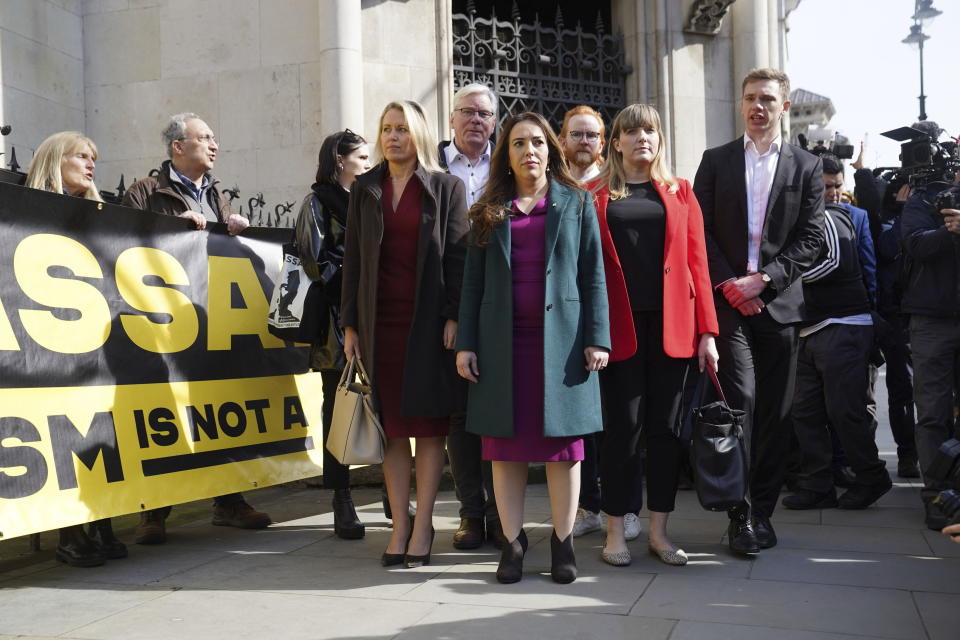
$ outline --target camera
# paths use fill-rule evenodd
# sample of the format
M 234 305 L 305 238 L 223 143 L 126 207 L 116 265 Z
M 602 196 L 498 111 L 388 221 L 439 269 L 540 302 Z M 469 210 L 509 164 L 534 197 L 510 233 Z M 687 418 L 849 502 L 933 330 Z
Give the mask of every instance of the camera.
M 831 154 L 842 160 L 853 158 L 854 148 L 845 137 L 828 129 L 816 128 L 810 126 L 807 131 L 806 135 L 800 133 L 797 137 L 800 147 L 818 156 L 827 153 Z M 811 140 L 815 143 L 812 148 L 808 145 Z
M 953 186 L 939 193 L 935 198 L 933 203 L 934 211 L 938 212 L 944 209 L 951 209 L 960 210 L 960 186 Z
M 875 169 L 875 174 L 884 171 L 892 171 L 890 183 L 907 183 L 913 186 L 924 186 L 933 182 L 953 182 L 954 174 L 960 167 L 960 152 L 956 141 L 937 142 L 936 138 L 940 129 L 935 123 L 929 121 L 909 127 L 902 127 L 885 132 L 880 135 L 901 142 L 900 167 Z M 925 131 L 915 127 L 927 124 Z

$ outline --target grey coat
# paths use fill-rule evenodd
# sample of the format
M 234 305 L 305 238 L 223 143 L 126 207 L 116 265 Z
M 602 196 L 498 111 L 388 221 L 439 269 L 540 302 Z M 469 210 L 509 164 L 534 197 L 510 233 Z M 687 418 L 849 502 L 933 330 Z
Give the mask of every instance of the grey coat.
M 404 416 L 443 417 L 462 410 L 463 399 L 454 363 L 453 353 L 442 346 L 443 327 L 447 319 L 457 320 L 468 229 L 464 184 L 458 178 L 444 173 L 432 173 L 418 166 L 412 178 L 420 181 L 424 188 L 418 240 L 416 296 L 402 379 L 401 412 Z M 354 328 L 358 332 L 361 357 L 376 388 L 375 343 L 380 246 L 384 230 L 381 186 L 386 173 L 386 164 L 381 164 L 356 180 L 352 186 L 348 211 L 342 281 L 341 326 Z

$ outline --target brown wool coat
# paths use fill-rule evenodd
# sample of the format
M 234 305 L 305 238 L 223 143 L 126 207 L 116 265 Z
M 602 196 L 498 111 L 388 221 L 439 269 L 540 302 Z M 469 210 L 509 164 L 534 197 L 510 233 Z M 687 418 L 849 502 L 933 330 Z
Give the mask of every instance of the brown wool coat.
M 138 180 L 127 190 L 121 203 L 127 207 L 169 215 L 179 215 L 193 208 L 171 183 L 169 175 L 170 160 L 163 162 L 156 177 L 149 177 Z M 211 176 L 212 185 L 211 190 L 216 207 L 219 222 L 225 222 L 232 213 L 228 202 L 216 187 L 217 180 Z
M 415 308 L 408 340 L 402 380 L 401 411 L 404 416 L 443 417 L 463 410 L 464 398 L 454 363 L 454 353 L 442 347 L 442 332 L 446 319 L 457 320 L 468 229 L 465 187 L 460 179 L 445 173 L 432 173 L 418 166 L 413 178 L 420 181 L 424 189 L 420 222 L 417 257 L 417 283 Z M 380 247 L 383 232 L 382 183 L 386 173 L 386 164 L 381 164 L 357 178 L 352 187 L 348 209 L 342 283 L 341 326 L 357 329 L 361 356 L 376 388 L 374 331 L 376 321 Z

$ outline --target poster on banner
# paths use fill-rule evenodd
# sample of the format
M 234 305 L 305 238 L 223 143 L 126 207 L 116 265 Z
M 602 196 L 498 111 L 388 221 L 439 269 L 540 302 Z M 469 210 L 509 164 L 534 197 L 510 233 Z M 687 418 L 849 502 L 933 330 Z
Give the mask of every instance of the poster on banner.
M 289 230 L 251 228 L 232 238 L 220 224 L 196 232 L 186 220 L 0 183 L 0 539 L 283 482 L 318 474 L 322 458 L 319 375 L 307 373 L 308 348 L 278 339 L 267 331 L 266 316 Z

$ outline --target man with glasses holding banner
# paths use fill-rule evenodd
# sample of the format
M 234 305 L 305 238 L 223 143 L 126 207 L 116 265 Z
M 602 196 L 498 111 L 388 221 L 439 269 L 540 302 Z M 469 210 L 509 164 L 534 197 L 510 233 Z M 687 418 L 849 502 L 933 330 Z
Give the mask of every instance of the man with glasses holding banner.
M 149 177 L 136 181 L 124 195 L 123 206 L 186 218 L 192 221 L 196 229 L 204 229 L 209 221 L 226 223 L 229 235 L 237 235 L 250 225 L 247 219 L 231 211 L 228 203 L 217 188 L 218 182 L 211 174 L 219 147 L 213 132 L 205 122 L 194 113 L 181 113 L 171 117 L 161 133 L 169 159 L 161 164 L 156 177 Z M 239 493 L 215 497 L 212 524 L 249 529 L 261 529 L 269 526 L 271 520 L 268 514 L 254 510 Z M 160 544 L 166 541 L 165 521 L 170 512 L 170 506 L 141 512 L 141 520 L 134 533 L 134 541 L 139 544 Z

